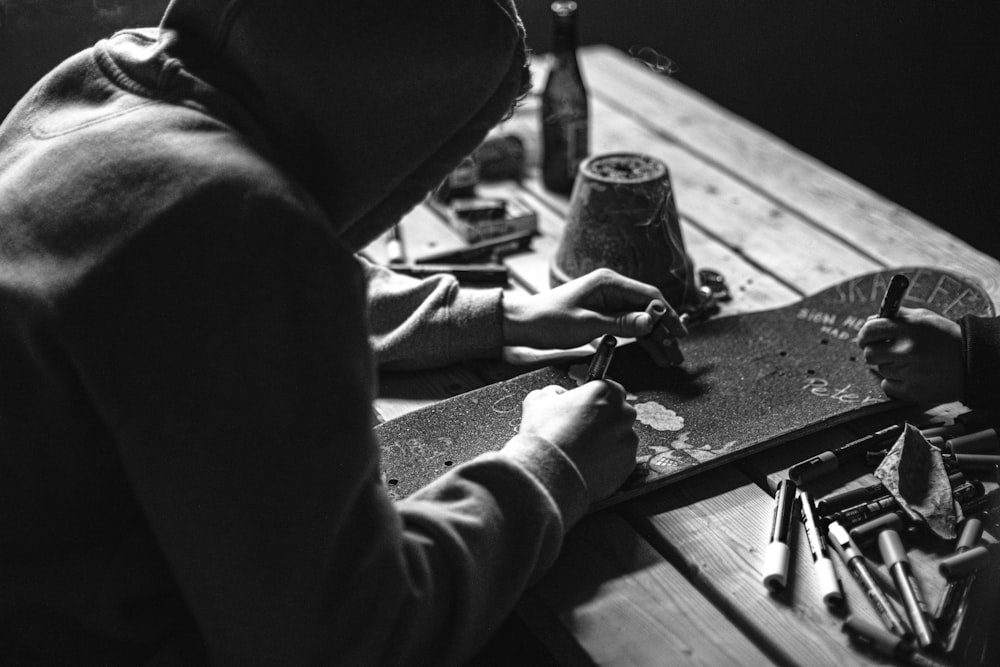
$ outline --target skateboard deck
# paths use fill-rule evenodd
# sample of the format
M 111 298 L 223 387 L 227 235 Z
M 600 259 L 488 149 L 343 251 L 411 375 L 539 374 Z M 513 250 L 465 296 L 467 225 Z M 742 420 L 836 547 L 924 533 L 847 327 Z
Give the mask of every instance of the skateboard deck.
M 911 282 L 902 306 L 926 308 L 956 320 L 966 314 L 994 316 L 994 304 L 977 283 L 960 275 L 926 267 L 909 267 L 866 274 L 843 282 L 781 308 L 714 318 L 695 325 L 680 343 L 685 359 L 682 365 L 658 369 L 638 344 L 620 346 L 606 374 L 626 387 L 629 402 L 638 410 L 635 428 L 639 441 L 636 469 L 620 490 L 596 507 L 606 507 L 730 461 L 864 415 L 903 405 L 885 397 L 854 339 L 867 317 L 876 313 L 891 276 L 902 272 Z M 551 384 L 572 388 L 583 380 L 589 359 L 575 365 L 547 367 L 445 400 L 384 423 L 374 428 L 382 449 L 382 478 L 392 498 L 403 498 L 452 467 L 483 452 L 500 448 L 518 431 L 523 397 L 530 391 Z

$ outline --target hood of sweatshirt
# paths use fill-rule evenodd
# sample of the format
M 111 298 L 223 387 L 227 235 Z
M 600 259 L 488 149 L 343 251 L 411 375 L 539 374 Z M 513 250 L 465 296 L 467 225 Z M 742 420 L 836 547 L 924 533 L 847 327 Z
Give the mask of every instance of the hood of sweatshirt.
M 352 251 L 361 248 L 422 200 L 510 109 L 529 81 L 523 27 L 511 0 L 336 0 L 173 0 L 166 10 L 153 44 L 124 34 L 108 42 L 108 52 L 125 74 L 169 97 L 216 113 L 256 139 L 267 156 L 306 188 L 325 211 L 336 235 Z

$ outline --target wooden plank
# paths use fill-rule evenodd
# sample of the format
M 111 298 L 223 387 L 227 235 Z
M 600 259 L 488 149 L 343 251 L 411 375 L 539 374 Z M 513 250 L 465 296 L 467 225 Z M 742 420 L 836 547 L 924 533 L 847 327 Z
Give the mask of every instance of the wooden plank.
M 773 663 L 672 565 L 666 561 L 613 511 L 603 511 L 587 517 L 568 534 L 561 556 L 540 583 L 525 594 L 518 611 L 563 664 L 634 665 L 769 665 Z
M 799 288 L 806 294 L 853 276 L 885 267 L 859 254 L 849 245 L 812 225 L 800 215 L 769 198 L 674 142 L 666 141 L 596 96 L 591 106 L 594 125 L 593 152 L 638 151 L 662 159 L 669 169 L 679 211 L 688 226 L 694 226 L 728 246 L 735 252 L 780 279 L 787 285 Z
M 720 272 L 725 277 L 733 295 L 733 301 L 721 304 L 723 315 L 775 308 L 791 303 L 801 297 L 801 291 L 789 287 L 747 260 L 742 253 L 736 252 L 716 238 L 703 232 L 700 227 L 691 225 L 682 217 L 682 229 L 686 250 L 697 268 L 711 268 Z M 549 259 L 554 255 L 565 224 L 567 200 L 550 195 L 533 180 L 526 183 L 523 190 L 516 193 L 538 211 L 541 236 L 534 240 L 532 254 L 510 256 L 504 261 L 529 291 L 542 291 L 549 288 Z
M 858 253 L 889 266 L 898 265 L 932 265 L 978 277 L 994 299 L 1000 301 L 1000 262 L 951 235 L 736 116 L 678 82 L 656 74 L 631 62 L 627 56 L 607 46 L 584 48 L 581 61 L 593 97 L 619 109 L 654 132 L 710 162 L 789 209 L 794 210 L 818 227 L 854 246 Z
M 842 570 L 841 577 L 849 604 L 841 614 L 832 613 L 822 604 L 812 571 L 812 562 L 800 530 L 789 544 L 795 554 L 790 567 L 789 588 L 779 596 L 768 595 L 761 583 L 761 565 L 773 507 L 772 497 L 730 465 L 628 503 L 621 510 L 655 549 L 686 572 L 698 588 L 749 636 L 778 663 L 833 666 L 881 664 L 854 650 L 840 630 L 844 615 L 848 612 L 878 623 L 875 614 L 864 601 L 864 595 Z
M 801 295 L 817 291 L 835 282 L 885 266 L 857 253 L 855 248 L 819 229 L 808 220 L 761 193 L 711 162 L 707 162 L 677 142 L 654 131 L 595 93 L 591 105 L 592 127 L 592 153 L 627 151 L 643 152 L 662 159 L 669 167 L 682 221 L 682 229 L 691 259 L 699 266 L 715 263 L 712 251 L 702 255 L 703 248 L 691 243 L 697 232 L 728 248 L 730 253 L 778 278 Z M 534 178 L 524 184 L 538 202 L 564 216 L 568 208 L 568 198 L 547 192 Z
M 780 307 L 796 301 L 805 293 L 801 290 L 786 284 L 747 259 L 745 255 L 720 241 L 716 236 L 705 233 L 700 225 L 691 225 L 682 213 L 681 225 L 685 248 L 696 269 L 710 268 L 720 272 L 725 278 L 733 296 L 732 302 L 721 303 L 721 315 L 742 313 Z M 526 187 L 538 202 L 559 208 L 557 218 L 563 225 L 567 202 L 554 197 L 535 183 L 528 183 Z

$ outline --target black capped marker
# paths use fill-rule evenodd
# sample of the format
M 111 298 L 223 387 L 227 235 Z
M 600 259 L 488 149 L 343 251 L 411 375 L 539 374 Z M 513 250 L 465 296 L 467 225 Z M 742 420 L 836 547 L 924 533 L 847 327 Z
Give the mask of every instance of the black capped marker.
M 899 308 L 909 286 L 909 280 L 904 274 L 895 274 L 892 277 L 880 305 L 878 316 L 882 318 L 894 318 L 898 313 Z
M 604 379 L 611 362 L 617 343 L 616 337 L 610 335 L 606 335 L 602 337 L 588 370 L 587 381 L 600 380 Z
M 841 462 L 863 456 L 867 451 L 885 443 L 897 439 L 905 427 L 901 424 L 895 424 L 846 444 L 833 450 L 827 451 L 792 466 L 788 471 L 789 478 L 799 485 L 833 472 L 840 466 Z
M 796 499 L 796 484 L 788 479 L 784 479 L 779 482 L 776 490 L 769 541 L 765 550 L 762 582 L 772 593 L 777 593 L 786 588 L 790 550 L 788 544 L 791 527 L 794 521 L 794 506 Z
M 827 548 L 827 542 L 821 532 L 814 505 L 808 492 L 799 488 L 797 496 L 799 501 L 802 522 L 814 564 L 814 569 L 823 602 L 829 607 L 836 607 L 842 604 L 844 599 L 842 589 Z

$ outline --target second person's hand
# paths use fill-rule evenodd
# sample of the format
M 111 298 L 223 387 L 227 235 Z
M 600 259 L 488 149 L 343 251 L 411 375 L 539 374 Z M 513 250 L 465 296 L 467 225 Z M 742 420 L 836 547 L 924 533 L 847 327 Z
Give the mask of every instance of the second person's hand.
M 519 431 L 524 434 L 544 439 L 562 450 L 575 464 L 587 487 L 591 503 L 604 499 L 620 487 L 635 466 L 638 439 L 633 429 L 636 413 L 635 409 L 625 401 L 625 389 L 616 382 L 605 380 L 595 380 L 570 390 L 554 385 L 530 392 L 524 399 L 522 418 Z
M 548 291 L 529 296 L 505 295 L 503 330 L 505 345 L 541 348 L 570 348 L 585 344 L 604 334 L 630 338 L 645 336 L 651 332 L 656 322 L 645 310 L 653 300 L 658 300 L 667 306 L 661 321 L 675 338 L 686 336 L 687 331 L 677 314 L 667 303 L 659 289 L 608 269 L 598 269 L 588 274 Z

